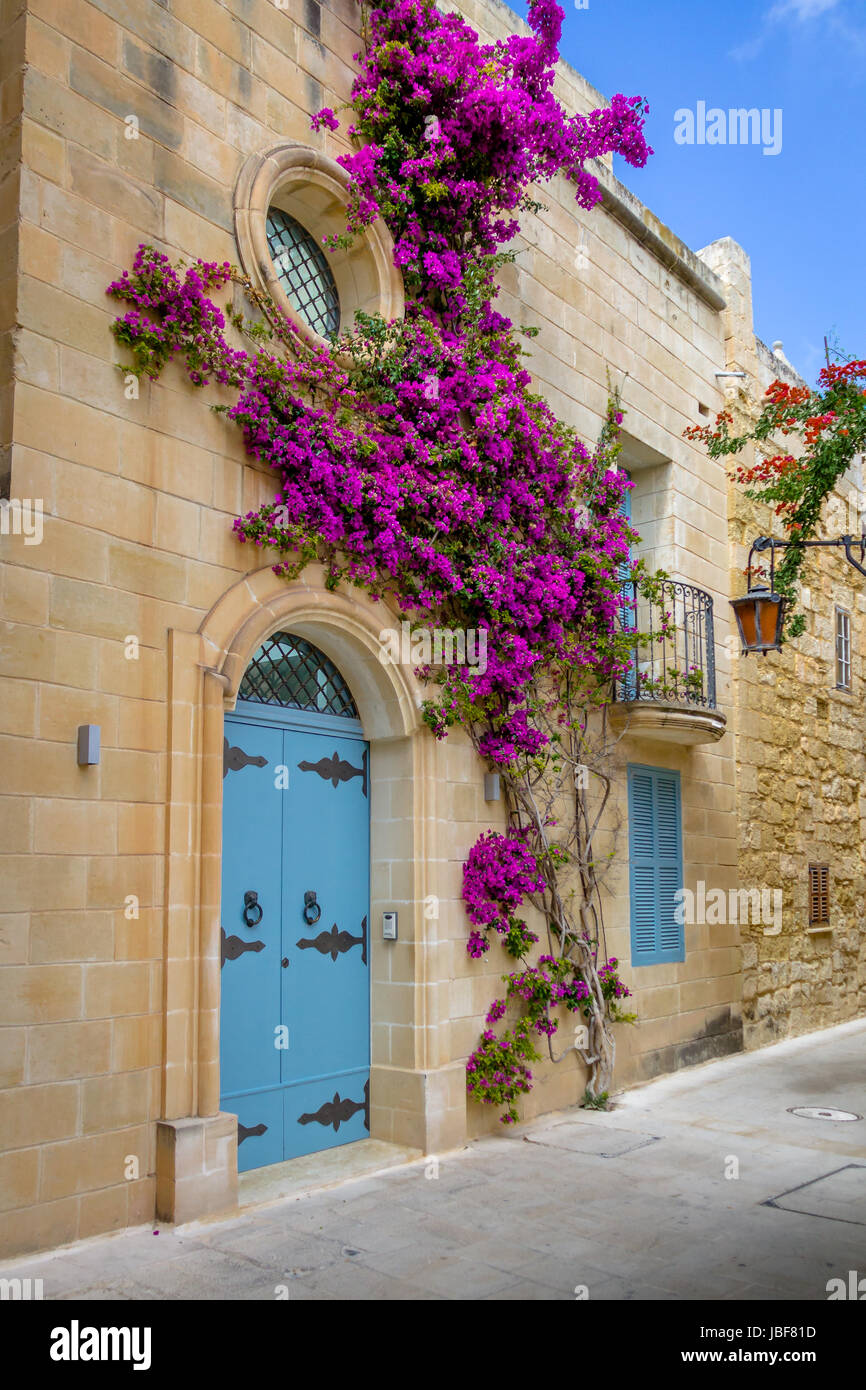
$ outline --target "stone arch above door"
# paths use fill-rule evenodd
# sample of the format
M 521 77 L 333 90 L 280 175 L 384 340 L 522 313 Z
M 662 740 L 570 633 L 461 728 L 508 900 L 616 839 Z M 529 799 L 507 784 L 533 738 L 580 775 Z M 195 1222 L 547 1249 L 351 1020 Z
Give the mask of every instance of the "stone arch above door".
M 424 692 L 409 668 L 380 662 L 382 630 L 399 627 L 400 619 L 383 602 L 375 602 L 357 589 L 349 593 L 333 593 L 325 590 L 325 569 L 311 565 L 302 579 L 289 584 L 267 568 L 247 576 L 224 595 L 207 616 L 200 630 L 205 647 L 205 666 L 220 675 L 225 693 L 225 709 L 234 708 L 241 679 L 254 653 L 269 634 L 281 627 L 307 638 L 320 648 L 346 676 L 355 696 L 367 738 L 407 738 L 422 729 L 418 712 Z

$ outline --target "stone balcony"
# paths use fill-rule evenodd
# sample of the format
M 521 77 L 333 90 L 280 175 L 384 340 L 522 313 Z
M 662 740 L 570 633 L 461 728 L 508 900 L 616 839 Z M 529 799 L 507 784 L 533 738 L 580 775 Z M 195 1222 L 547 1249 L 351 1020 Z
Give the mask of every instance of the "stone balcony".
M 725 733 L 726 718 L 716 707 L 715 641 L 712 597 L 700 588 L 676 580 L 664 580 L 656 605 L 640 597 L 632 581 L 623 586 L 622 627 L 643 634 L 629 671 L 614 684 L 614 700 L 609 712 L 614 728 L 629 735 L 682 744 L 713 743 Z

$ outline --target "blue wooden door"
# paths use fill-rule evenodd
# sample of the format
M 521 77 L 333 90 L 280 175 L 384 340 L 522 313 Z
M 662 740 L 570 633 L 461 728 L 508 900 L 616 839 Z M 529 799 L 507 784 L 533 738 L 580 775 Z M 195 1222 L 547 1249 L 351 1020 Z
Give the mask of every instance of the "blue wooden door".
M 369 950 L 369 749 L 361 737 L 343 731 L 347 721 L 238 701 L 238 712 L 225 720 L 222 904 L 221 1109 L 238 1115 L 238 1167 L 242 1171 L 360 1139 L 369 1133 L 370 1017 Z

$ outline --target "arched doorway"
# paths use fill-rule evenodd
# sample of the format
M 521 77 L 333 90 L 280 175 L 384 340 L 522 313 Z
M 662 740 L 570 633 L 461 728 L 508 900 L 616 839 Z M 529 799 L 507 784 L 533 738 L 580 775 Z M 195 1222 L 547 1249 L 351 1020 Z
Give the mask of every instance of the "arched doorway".
M 370 1026 L 369 914 L 370 880 L 369 750 L 352 693 L 336 665 L 306 638 L 281 630 L 268 637 L 254 655 L 241 681 L 235 712 L 225 715 L 221 917 L 220 1110 L 238 1116 L 238 1170 L 245 1171 L 363 1138 L 369 1134 Z

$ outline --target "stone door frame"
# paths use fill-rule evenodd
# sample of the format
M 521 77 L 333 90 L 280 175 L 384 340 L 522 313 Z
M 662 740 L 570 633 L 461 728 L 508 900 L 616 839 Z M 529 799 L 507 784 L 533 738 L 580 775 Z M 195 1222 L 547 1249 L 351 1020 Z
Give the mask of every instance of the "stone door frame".
M 422 904 L 436 893 L 438 802 L 444 774 L 436 743 L 419 717 L 422 689 L 409 668 L 380 661 L 382 629 L 399 629 L 400 617 L 360 591 L 339 595 L 326 590 L 324 568 L 311 565 L 302 578 L 289 584 L 265 567 L 242 578 L 221 597 L 195 633 L 170 630 L 168 647 L 169 685 L 168 768 L 161 1120 L 157 1124 L 157 1216 L 177 1223 L 237 1207 L 237 1134 L 235 1118 L 219 1111 L 220 919 L 224 713 L 234 709 L 240 681 L 254 653 L 272 632 L 283 629 L 307 638 L 332 659 L 347 680 L 361 715 L 371 759 L 371 959 L 372 997 L 371 1136 L 437 1153 L 463 1142 L 466 1131 L 463 1065 L 449 1061 L 446 954 L 438 949 L 438 921 L 425 915 Z M 389 907 L 399 912 L 399 941 L 381 940 L 381 913 Z

